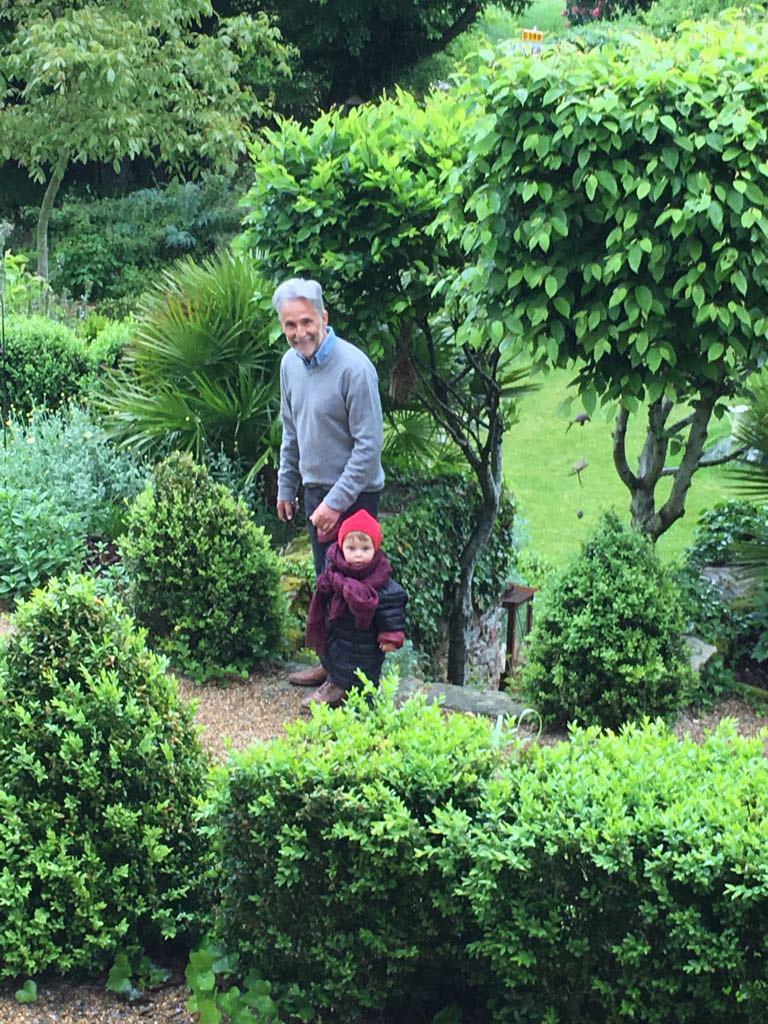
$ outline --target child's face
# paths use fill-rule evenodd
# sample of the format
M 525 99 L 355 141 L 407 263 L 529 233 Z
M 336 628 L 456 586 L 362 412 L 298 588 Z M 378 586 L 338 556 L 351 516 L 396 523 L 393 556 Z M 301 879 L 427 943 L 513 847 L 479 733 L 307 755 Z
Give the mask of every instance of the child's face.
M 349 564 L 355 567 L 361 567 L 371 562 L 375 554 L 375 550 L 372 538 L 368 534 L 357 532 L 350 532 L 344 538 L 342 545 L 342 550 L 344 557 Z

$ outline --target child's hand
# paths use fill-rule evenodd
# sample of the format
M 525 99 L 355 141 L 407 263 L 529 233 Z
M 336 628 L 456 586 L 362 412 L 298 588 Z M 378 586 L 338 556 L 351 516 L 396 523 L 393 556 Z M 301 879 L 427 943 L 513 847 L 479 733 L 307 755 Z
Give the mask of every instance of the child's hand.
M 391 642 L 380 642 L 379 645 L 381 651 L 385 653 L 391 653 L 397 649 L 397 645 Z

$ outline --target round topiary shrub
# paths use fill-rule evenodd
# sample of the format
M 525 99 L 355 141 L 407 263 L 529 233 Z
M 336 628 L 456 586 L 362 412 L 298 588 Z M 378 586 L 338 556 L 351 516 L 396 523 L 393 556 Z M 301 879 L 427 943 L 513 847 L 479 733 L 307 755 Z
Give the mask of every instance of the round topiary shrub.
M 670 574 L 663 568 L 649 539 L 624 526 L 613 513 L 605 515 L 594 537 L 584 545 L 581 553 L 539 599 L 533 629 L 526 648 L 527 663 L 522 676 L 525 692 L 548 722 L 563 723 L 572 721 L 615 728 L 629 720 L 644 716 L 664 716 L 680 707 L 692 678 L 682 638 L 685 626 L 677 590 Z
M 207 766 L 189 708 L 180 701 L 175 684 L 118 604 L 96 595 L 92 579 L 77 576 L 55 581 L 18 607 L 14 629 L 3 651 L 0 684 L 0 945 L 0 976 L 28 975 L 50 969 L 60 972 L 102 970 L 120 949 L 154 945 L 161 940 L 182 937 L 197 940 L 207 913 L 208 848 L 196 820 L 197 806 L 205 791 Z
M 285 602 L 280 589 L 281 560 L 272 550 L 263 529 L 255 525 L 245 504 L 235 499 L 227 488 L 213 482 L 206 468 L 195 463 L 188 454 L 175 453 L 156 467 L 154 478 L 136 500 L 129 513 L 127 534 L 121 545 L 129 578 L 132 604 L 136 616 L 176 665 L 202 678 L 224 670 L 248 668 L 255 661 L 274 654 L 282 642 Z
M 80 397 L 89 385 L 96 367 L 96 360 L 89 350 L 88 343 L 64 325 L 40 315 L 29 317 L 17 315 L 8 318 L 6 325 L 6 357 L 4 368 L 7 380 L 8 405 L 18 416 L 43 406 L 50 410 Z

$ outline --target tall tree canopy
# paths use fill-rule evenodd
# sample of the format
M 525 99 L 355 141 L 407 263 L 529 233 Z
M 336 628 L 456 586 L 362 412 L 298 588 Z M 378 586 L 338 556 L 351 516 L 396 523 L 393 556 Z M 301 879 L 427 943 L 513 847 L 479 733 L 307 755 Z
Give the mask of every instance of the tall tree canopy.
M 456 312 L 464 310 L 459 338 L 472 345 L 490 329 L 504 336 L 504 347 L 529 353 L 537 364 L 574 368 L 578 387 L 588 411 L 599 401 L 618 404 L 613 450 L 617 472 L 630 491 L 633 525 L 655 539 L 682 516 L 693 473 L 724 458 L 706 450 L 708 425 L 765 357 L 768 328 L 765 299 L 768 283 L 768 27 L 735 22 L 694 25 L 677 40 L 627 39 L 586 53 L 561 45 L 538 54 L 512 53 L 481 69 L 465 86 L 465 102 L 485 105 L 485 113 L 469 125 L 468 159 L 452 173 L 458 198 L 444 219 L 463 244 L 467 264 L 452 286 Z M 627 425 L 632 415 L 647 415 L 646 438 L 637 467 L 631 466 L 626 447 Z M 673 479 L 668 498 L 658 499 L 657 486 L 665 476 Z M 682 454 L 678 466 L 668 460 L 676 448 Z
M 258 97 L 237 82 L 239 61 L 258 59 L 269 78 L 288 73 L 287 54 L 278 31 L 265 13 L 215 22 L 209 0 L 107 0 L 58 3 L 53 0 L 22 0 L 6 13 L 12 27 L 10 38 L 0 47 L 0 156 L 20 163 L 34 179 L 47 184 L 38 222 L 38 273 L 47 278 L 48 262 L 47 228 L 51 209 L 68 164 L 73 161 L 111 161 L 118 167 L 122 159 L 145 155 L 177 172 L 193 175 L 204 166 L 233 167 L 249 136 L 251 118 L 264 116 L 269 109 L 267 96 Z
M 488 4 L 487 0 L 322 0 L 214 0 L 216 9 L 224 14 L 239 12 L 267 11 L 277 17 L 285 39 L 297 46 L 301 54 L 299 64 L 311 77 L 316 90 L 316 102 L 323 108 L 346 101 L 354 94 L 368 100 L 385 87 L 392 87 L 404 73 L 421 59 L 441 51 L 462 32 L 471 27 Z M 521 13 L 532 0 L 499 0 L 499 5 L 513 13 Z

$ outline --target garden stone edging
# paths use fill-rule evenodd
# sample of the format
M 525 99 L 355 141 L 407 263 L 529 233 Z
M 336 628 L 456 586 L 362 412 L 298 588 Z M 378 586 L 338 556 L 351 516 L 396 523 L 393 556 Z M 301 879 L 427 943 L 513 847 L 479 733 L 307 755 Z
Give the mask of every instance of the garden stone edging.
M 496 719 L 499 715 L 517 717 L 526 709 L 527 705 L 520 703 L 507 694 L 498 690 L 482 691 L 468 687 L 463 687 L 445 683 L 429 684 L 414 677 L 405 677 L 400 681 L 396 696 L 397 703 L 401 703 L 417 693 L 424 693 L 428 704 L 442 700 L 442 706 L 447 710 L 477 714 Z
M 481 690 L 444 683 L 431 684 L 412 676 L 401 678 L 396 695 L 396 702 L 401 703 L 417 693 L 424 693 L 428 704 L 442 700 L 442 706 L 447 710 L 476 714 L 496 719 L 500 715 L 506 717 L 519 717 L 528 706 L 515 700 L 509 694 L 496 690 Z M 689 649 L 689 659 L 691 667 L 698 673 L 718 649 L 694 636 L 685 636 L 684 639 Z

